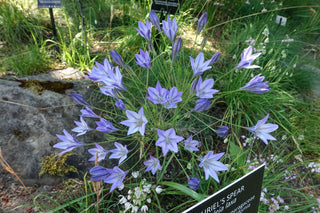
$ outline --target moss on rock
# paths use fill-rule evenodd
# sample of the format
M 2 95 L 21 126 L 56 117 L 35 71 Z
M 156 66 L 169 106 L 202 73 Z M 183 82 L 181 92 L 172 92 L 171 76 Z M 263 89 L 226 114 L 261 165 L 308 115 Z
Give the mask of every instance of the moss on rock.
M 73 166 L 68 165 L 65 161 L 66 161 L 69 156 L 74 155 L 74 153 L 68 152 L 70 153 L 66 153 L 58 157 L 58 154 L 53 154 L 49 156 L 46 156 L 41 159 L 41 169 L 39 173 L 39 176 L 41 176 L 45 174 L 47 174 L 51 176 L 59 176 L 61 177 L 70 172 L 77 172 L 77 169 Z

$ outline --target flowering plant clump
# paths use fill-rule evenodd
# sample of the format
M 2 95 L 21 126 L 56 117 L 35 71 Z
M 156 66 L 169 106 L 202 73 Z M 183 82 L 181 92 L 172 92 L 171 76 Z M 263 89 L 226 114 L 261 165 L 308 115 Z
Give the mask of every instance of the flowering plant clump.
M 271 193 L 268 193 L 268 192 L 267 188 L 264 188 L 261 193 L 260 201 L 264 203 L 269 205 L 269 213 L 279 212 L 280 210 L 287 211 L 285 210 L 290 210 L 290 207 L 284 204 L 285 203 L 284 199 L 279 196 L 279 195 L 277 196 Z
M 229 169 L 225 162 L 232 160 L 226 147 L 216 147 L 209 143 L 201 132 L 206 129 L 217 134 L 213 137 L 226 139 L 232 130 L 232 123 L 216 118 L 214 124 L 206 124 L 206 128 L 201 127 L 201 116 L 205 116 L 210 110 L 218 99 L 223 97 L 219 90 L 215 89 L 214 80 L 211 70 L 220 57 L 220 52 L 215 53 L 209 60 L 205 60 L 204 52 L 200 52 L 195 59 L 190 56 L 187 64 L 182 68 L 166 69 L 166 63 L 160 62 L 162 55 L 158 55 L 152 46 L 152 24 L 167 42 L 172 49 L 171 62 L 173 66 L 180 66 L 179 59 L 179 53 L 182 47 L 182 38 L 175 38 L 178 31 L 177 20 L 168 16 L 166 20 L 162 20 L 162 29 L 160 25 L 160 20 L 153 10 L 145 23 L 139 21 L 137 31 L 146 41 L 148 51 L 141 48 L 135 55 L 136 62 L 131 67 L 125 63 L 120 54 L 114 50 L 110 51 L 110 56 L 119 67 L 114 65 L 106 58 L 101 65 L 98 61 L 86 77 L 98 85 L 102 94 L 108 97 L 116 107 L 112 109 L 103 110 L 99 114 L 80 94 L 71 94 L 74 101 L 85 106 L 81 111 L 80 122 L 75 121 L 77 127 L 72 129 L 78 136 L 73 136 L 63 129 L 64 135 L 56 135 L 62 141 L 53 146 L 62 150 L 61 154 L 71 151 L 80 146 L 90 146 L 88 151 L 92 156 L 88 161 L 95 161 L 95 165 L 89 171 L 92 181 L 102 181 L 110 187 L 110 192 L 124 190 L 128 195 L 121 194 L 116 202 L 122 205 L 124 211 L 143 212 L 159 207 L 153 199 L 162 195 L 162 191 L 174 189 L 164 187 L 169 185 L 178 190 L 183 186 L 188 186 L 191 194 L 192 190 L 201 191 L 202 188 L 209 188 L 209 184 L 219 184 L 223 177 L 228 173 Z M 258 121 L 254 127 L 242 127 L 255 135 L 268 145 L 268 140 L 275 141 L 274 137 L 269 134 L 278 128 L 277 124 L 266 123 L 269 117 L 268 113 L 263 119 Z M 265 78 L 259 74 L 242 87 L 235 91 L 241 93 L 246 91 L 260 95 L 269 91 L 268 82 L 262 82 Z M 245 69 L 260 68 L 260 66 L 251 64 L 260 54 L 252 54 L 252 47 L 248 46 L 242 54 L 237 69 Z M 92 133 L 94 129 L 106 135 L 106 141 L 85 143 L 79 142 L 77 138 L 85 134 Z M 203 30 L 206 23 L 208 14 L 204 13 L 198 21 L 197 35 Z M 105 168 L 103 163 L 109 159 L 118 159 L 118 163 L 111 168 Z M 83 118 L 90 119 L 99 119 L 96 123 L 97 127 L 89 126 Z M 182 191 L 188 195 L 188 190 Z M 131 173 L 132 177 L 127 176 Z

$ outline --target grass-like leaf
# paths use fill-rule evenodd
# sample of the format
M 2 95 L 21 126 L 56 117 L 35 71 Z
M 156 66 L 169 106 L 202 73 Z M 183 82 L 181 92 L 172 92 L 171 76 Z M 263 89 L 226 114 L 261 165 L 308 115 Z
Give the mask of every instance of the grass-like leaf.
M 187 195 L 200 202 L 202 200 L 205 198 L 204 195 L 200 194 L 189 188 L 181 184 L 173 182 L 165 181 L 164 182 L 160 182 L 160 184 L 168 186 L 173 188 L 181 192 L 186 195 Z

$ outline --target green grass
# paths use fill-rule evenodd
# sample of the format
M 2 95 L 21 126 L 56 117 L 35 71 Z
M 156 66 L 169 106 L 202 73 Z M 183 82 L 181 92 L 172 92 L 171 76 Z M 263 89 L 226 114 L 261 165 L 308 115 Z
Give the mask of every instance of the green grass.
M 215 82 L 213 88 L 221 91 L 213 97 L 211 108 L 206 112 L 192 112 L 196 98 L 190 92 L 190 85 L 193 79 L 189 56 L 195 58 L 199 51 L 192 48 L 193 41 L 183 41 L 188 48 L 183 47 L 178 57 L 171 64 L 171 43 L 162 32 L 155 44 L 158 52 L 150 53 L 152 60 L 152 69 L 148 71 L 135 63 L 134 54 L 138 53 L 139 49 L 147 50 L 148 44 L 135 30 L 138 21 L 145 22 L 151 2 L 143 1 L 114 1 L 88 0 L 82 2 L 86 31 L 80 30 L 81 20 L 77 1 L 69 1 L 60 12 L 60 18 L 64 20 L 58 26 L 58 41 L 47 40 L 40 29 L 39 20 L 31 21 L 22 11 L 15 9 L 17 17 L 11 17 L 9 12 L 4 15 L 8 23 L 0 22 L 0 30 L 18 23 L 22 27 L 12 27 L 2 31 L 4 40 L 9 44 L 19 43 L 25 48 L 13 49 L 10 56 L 6 57 L 8 67 L 21 75 L 37 73 L 47 69 L 46 65 L 51 61 L 54 55 L 62 62 L 82 70 L 90 70 L 95 61 L 101 63 L 105 57 L 111 59 L 108 52 L 114 48 L 121 54 L 126 64 L 130 65 L 132 69 L 121 70 L 127 91 L 121 93 L 121 97 L 125 102 L 128 109 L 137 112 L 143 105 L 145 115 L 148 119 L 148 126 L 144 138 L 137 134 L 127 137 L 127 129 L 118 123 L 126 119 L 126 113 L 114 107 L 114 99 L 96 94 L 92 95 L 91 103 L 100 102 L 103 117 L 111 121 L 120 130 L 113 134 L 106 136 L 105 143 L 121 142 L 127 144 L 131 151 L 126 160 L 119 167 L 130 171 L 125 181 L 125 190 L 109 193 L 110 184 L 105 184 L 99 205 L 100 210 L 104 212 L 123 210 L 123 205 L 118 205 L 119 195 L 124 195 L 138 186 L 142 187 L 141 178 L 136 179 L 131 176 L 131 171 L 140 171 L 151 184 L 160 185 L 167 189 L 161 194 L 157 194 L 154 187 L 148 196 L 153 200 L 149 205 L 150 212 L 179 212 L 194 204 L 200 199 L 217 191 L 248 172 L 253 164 L 267 163 L 263 186 L 268 192 L 264 197 L 270 201 L 269 204 L 260 203 L 259 212 L 268 212 L 271 205 L 271 199 L 279 196 L 286 201 L 279 206 L 282 212 L 287 204 L 292 212 L 309 212 L 316 203 L 318 174 L 311 173 L 308 164 L 319 159 L 319 124 L 319 101 L 315 101 L 310 95 L 314 73 L 309 72 L 303 65 L 307 63 L 319 67 L 314 57 L 318 58 L 317 52 L 310 49 L 319 50 L 319 7 L 306 7 L 306 5 L 316 5 L 316 1 L 285 1 L 282 6 L 271 1 L 257 2 L 246 5 L 245 1 L 227 2 L 225 6 L 217 6 L 205 0 L 196 5 L 188 1 L 181 8 L 180 15 L 176 15 L 179 26 L 178 36 L 182 36 L 187 28 L 191 25 L 191 39 L 195 39 L 196 19 L 206 10 L 209 15 L 207 24 L 201 35 L 209 39 L 214 38 L 215 46 L 222 54 L 220 60 L 202 75 L 203 79 L 213 78 Z M 163 170 L 157 173 L 156 178 L 148 173 L 144 173 L 145 168 L 141 162 L 148 160 L 150 154 L 161 157 L 161 149 L 153 144 L 158 138 L 156 128 L 164 130 L 174 127 L 177 134 L 186 138 L 191 134 L 202 143 L 199 153 L 189 153 L 182 149 L 177 153 L 169 153 L 161 160 Z M 67 201 L 51 206 L 40 206 L 53 212 L 63 211 L 97 212 L 93 183 L 84 180 L 84 187 L 67 197 Z M 159 105 L 154 105 L 144 99 L 149 87 L 155 87 L 157 81 L 168 90 L 174 86 L 181 92 L 183 101 L 177 109 L 168 110 Z M 204 156 L 210 150 L 227 153 L 221 161 L 229 166 L 229 171 L 219 173 L 220 185 L 212 179 L 204 180 L 203 169 L 199 168 L 198 156 Z M 280 129 L 271 134 L 279 140 L 270 142 L 267 146 L 260 140 L 255 139 L 253 144 L 244 146 L 245 140 L 254 136 L 244 128 L 253 125 L 270 113 L 268 123 L 277 123 Z M 255 39 L 255 49 L 261 49 L 263 54 L 252 63 L 263 67 L 257 70 L 235 69 L 243 49 L 249 46 L 248 39 Z M 261 95 L 254 94 L 238 89 L 247 83 L 251 78 L 260 73 L 269 83 L 270 91 Z M 202 181 L 200 188 L 195 194 L 186 188 L 187 175 L 199 177 Z M 213 131 L 223 124 L 231 127 L 227 139 L 220 139 Z M 277 13 L 289 18 L 285 27 L 274 24 Z M 97 43 L 106 45 L 102 47 L 103 51 L 93 53 L 93 49 Z M 207 51 L 200 49 L 208 60 L 214 52 L 211 48 Z M 289 180 L 285 178 L 287 172 L 297 175 L 295 179 Z M 53 44 L 61 50 L 56 54 L 52 49 Z M 281 42 L 291 37 L 294 42 Z M 269 35 L 262 34 L 268 27 Z M 303 140 L 298 139 L 300 135 L 304 136 Z M 13 4 L 5 7 L 15 8 Z M 265 7 L 268 12 L 261 12 Z M 152 35 L 157 34 L 153 28 Z M 22 45 L 26 41 L 30 45 Z M 175 202 L 167 202 L 169 198 Z
M 50 57 L 50 52 L 45 48 L 44 47 L 40 48 L 35 45 L 31 45 L 33 46 L 25 46 L 23 50 L 13 52 L 11 56 L 6 59 L 7 65 L 7 70 L 13 71 L 18 75 L 27 75 L 38 74 L 50 69 L 51 68 L 51 64 L 53 64 L 52 60 Z

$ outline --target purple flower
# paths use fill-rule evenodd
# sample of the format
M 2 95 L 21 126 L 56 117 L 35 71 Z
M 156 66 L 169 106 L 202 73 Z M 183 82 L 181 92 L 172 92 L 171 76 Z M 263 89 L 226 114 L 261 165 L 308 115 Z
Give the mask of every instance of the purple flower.
M 92 181 L 100 181 L 105 179 L 111 174 L 108 171 L 108 169 L 101 166 L 96 166 L 92 168 L 89 171 L 89 172 L 92 176 L 93 177 L 89 180 Z
M 63 129 L 64 135 L 55 135 L 63 142 L 59 142 L 52 147 L 60 149 L 64 149 L 65 150 L 60 153 L 59 152 L 59 156 L 74 149 L 74 148 L 79 147 L 85 145 L 84 143 L 77 141 L 75 137 L 71 135 L 64 129 L 64 131 Z
M 107 59 L 104 59 L 103 64 L 103 65 L 97 62 L 95 62 L 95 66 L 92 67 L 92 71 L 88 73 L 88 77 L 87 78 L 95 82 L 99 83 L 106 84 L 104 81 L 109 78 L 109 72 L 113 72 L 114 67 L 112 65 Z
M 162 147 L 163 156 L 165 156 L 169 150 L 170 150 L 176 153 L 178 152 L 178 148 L 177 143 L 183 140 L 183 137 L 179 136 L 177 136 L 174 129 L 172 128 L 165 131 L 163 130 L 157 129 L 159 139 L 156 142 L 156 146 L 158 146 Z
M 241 55 L 241 60 L 239 64 L 235 67 L 236 69 L 243 68 L 249 69 L 254 68 L 260 68 L 260 66 L 256 65 L 251 65 L 251 63 L 262 53 L 257 53 L 252 55 L 252 46 L 249 46 L 249 47 L 245 49 Z
M 164 102 L 164 107 L 167 109 L 173 108 L 177 108 L 177 103 L 182 101 L 182 100 L 181 96 L 183 92 L 178 92 L 176 87 L 173 87 L 169 92 L 167 96 L 167 100 L 165 104 Z
M 116 101 L 115 106 L 119 108 L 121 110 L 127 110 L 124 103 L 121 99 L 120 99 Z
M 77 127 L 71 130 L 74 132 L 77 132 L 78 133 L 77 136 L 83 135 L 84 134 L 88 131 L 92 130 L 84 120 L 83 117 L 80 117 L 80 122 L 76 121 L 74 121 L 75 123 L 78 127 Z
M 149 14 L 150 19 L 151 23 L 155 26 L 158 31 L 161 32 L 160 22 L 159 18 L 155 12 L 155 11 L 152 10 Z
M 120 159 L 118 164 L 121 164 L 127 157 L 127 153 L 129 152 L 127 148 L 126 149 L 126 144 L 124 147 L 122 144 L 115 142 L 114 144 L 116 147 L 116 149 L 113 149 L 109 151 L 113 153 L 109 156 L 109 159 Z
M 87 161 L 95 161 L 96 157 L 97 154 L 97 161 L 99 162 L 105 159 L 106 155 L 110 152 L 107 150 L 106 150 L 101 146 L 97 144 L 95 144 L 96 148 L 88 149 L 88 152 L 92 155 L 94 156 L 92 157 Z
M 158 81 L 156 87 L 156 88 L 149 87 L 148 89 L 147 98 L 148 99 L 154 104 L 165 104 L 167 101 L 169 91 L 166 89 L 161 87 L 160 83 Z
M 189 56 L 191 64 L 191 66 L 193 70 L 193 77 L 201 74 L 205 71 L 211 68 L 211 66 L 207 66 L 210 64 L 211 60 L 204 61 L 204 55 L 201 51 L 197 56 L 195 60 L 190 56 Z
M 111 192 L 117 187 L 121 186 L 122 183 L 124 179 L 128 172 L 129 171 L 124 171 L 119 168 L 119 167 L 116 166 L 112 169 L 107 169 L 107 171 L 110 175 L 107 176 L 104 180 L 105 184 L 106 183 L 112 184 L 110 191 Z
M 102 65 L 96 62 L 96 66 L 97 67 L 93 66 L 92 70 L 89 74 L 88 78 L 98 83 L 101 83 L 112 89 L 116 88 L 120 90 L 126 90 L 122 83 L 122 78 L 123 78 L 120 72 L 119 67 L 113 67 L 107 59 L 104 60 L 104 65 Z
M 139 34 L 147 40 L 150 41 L 151 39 L 151 24 L 147 18 L 146 23 L 147 24 L 145 24 L 140 21 L 138 23 L 138 27 L 140 28 L 135 28 L 139 33 Z
M 126 90 L 124 91 L 128 90 L 123 86 L 122 81 L 123 76 L 122 76 L 120 72 L 119 67 L 115 67 L 115 72 L 111 71 L 108 76 L 109 77 L 106 82 L 109 82 L 105 85 L 107 86 L 114 87 L 120 90 Z
M 101 118 L 100 121 L 96 121 L 97 126 L 96 130 L 97 130 L 103 133 L 109 133 L 119 130 L 111 124 L 112 123 L 103 118 Z
M 180 37 L 176 39 L 175 40 L 172 47 L 172 61 L 173 61 L 180 51 L 181 47 L 181 39 Z
M 145 172 L 150 171 L 151 171 L 154 176 L 157 170 L 162 170 L 160 163 L 158 159 L 150 155 L 150 160 L 145 161 L 144 164 L 146 167 L 147 165 L 147 170 L 146 168 Z
M 151 60 L 152 59 L 150 59 L 148 51 L 144 52 L 141 48 L 140 50 L 140 54 L 135 54 L 136 59 L 137 59 L 136 63 L 140 66 L 148 69 L 151 69 L 151 64 L 150 66 Z
M 118 99 L 118 97 L 116 93 L 116 89 L 112 87 L 106 86 L 102 86 L 104 87 L 100 87 L 100 90 L 102 94 L 108 96 Z
M 82 117 L 89 117 L 96 118 L 100 118 L 100 116 L 99 116 L 93 112 L 91 108 L 87 106 L 86 107 L 86 108 L 79 111 L 83 114 L 79 115 Z
M 128 110 L 126 110 L 126 114 L 128 118 L 129 119 L 121 122 L 119 123 L 129 127 L 129 129 L 127 135 L 129 135 L 139 131 L 142 136 L 144 136 L 145 129 L 146 125 L 148 122 L 145 116 L 144 115 L 143 108 L 142 106 L 138 113 Z
M 244 86 L 239 89 L 242 89 L 252 93 L 258 94 L 262 94 L 268 92 L 270 90 L 268 85 L 268 81 L 266 82 L 261 82 L 263 81 L 265 77 L 263 76 L 260 77 L 261 74 L 258 74 L 258 75 L 254 77 Z
M 200 186 L 200 181 L 199 179 L 195 177 L 190 177 L 192 178 L 188 178 L 188 182 L 189 188 L 193 190 L 197 190 Z
M 73 99 L 75 103 L 86 106 L 90 106 L 89 105 L 82 95 L 80 94 L 72 93 L 71 92 L 69 96 Z
M 178 29 L 177 22 L 176 24 L 176 19 L 174 18 L 172 22 L 169 16 L 167 18 L 167 21 L 163 20 L 162 22 L 163 28 L 162 28 L 164 32 L 167 36 L 173 43 L 175 36 L 175 35 Z
M 210 99 L 208 98 L 213 98 L 213 94 L 219 92 L 219 90 L 211 89 L 213 87 L 214 83 L 214 79 L 208 79 L 202 82 L 202 80 L 201 76 L 200 76 L 196 84 L 195 88 L 196 92 L 196 96 L 203 99 L 203 98 Z
M 219 59 L 221 54 L 219 53 L 221 52 L 216 52 L 212 57 L 210 60 L 209 66 L 210 65 L 216 63 Z
M 221 171 L 228 170 L 228 168 L 222 163 L 218 161 L 225 153 L 224 152 L 222 153 L 214 154 L 212 153 L 214 152 L 210 151 L 202 158 L 200 158 L 201 163 L 200 161 L 199 167 L 203 167 L 205 174 L 205 178 L 207 181 L 210 175 L 213 179 L 214 179 L 219 183 L 218 175 L 217 175 L 216 171 Z
M 211 104 L 211 101 L 205 98 L 201 98 L 197 100 L 196 103 L 196 104 L 193 110 L 199 112 L 205 111 L 209 109 Z
M 118 65 L 124 68 L 126 68 L 126 66 L 120 54 L 115 50 L 111 50 L 110 53 L 111 56 L 114 62 Z
M 197 30 L 197 34 L 199 34 L 202 30 L 207 22 L 207 12 L 204 12 L 201 16 L 198 21 Z
M 195 140 L 192 139 L 192 134 L 189 138 L 184 141 L 185 144 L 184 148 L 185 150 L 189 150 L 191 152 L 195 151 L 199 151 L 200 150 L 196 147 L 199 145 L 199 141 Z
M 268 140 L 272 140 L 276 141 L 276 138 L 269 134 L 270 133 L 274 131 L 278 128 L 278 125 L 276 124 L 269 124 L 271 123 L 265 124 L 268 119 L 269 115 L 268 113 L 266 116 L 266 117 L 261 120 L 259 120 L 255 126 L 251 127 L 247 127 L 245 128 L 254 134 L 254 135 L 258 137 L 267 145 L 268 143 L 267 139 Z
M 219 129 L 215 130 L 216 134 L 220 137 L 224 138 L 227 137 L 229 128 L 228 126 L 221 126 Z

